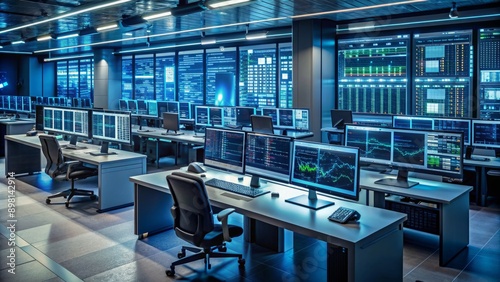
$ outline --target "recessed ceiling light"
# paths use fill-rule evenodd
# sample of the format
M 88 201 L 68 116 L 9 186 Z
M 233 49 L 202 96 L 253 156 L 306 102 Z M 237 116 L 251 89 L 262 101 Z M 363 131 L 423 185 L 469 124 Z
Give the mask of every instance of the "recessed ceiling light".
M 171 11 L 168 11 L 166 12 L 155 14 L 150 15 L 146 16 L 141 17 L 145 20 L 150 20 L 157 19 L 163 17 L 171 16 L 172 15 Z
M 116 24 L 109 24 L 111 25 L 107 25 L 99 27 L 96 28 L 97 31 L 102 31 L 111 29 L 116 28 L 119 26 Z
M 234 5 L 243 3 L 251 1 L 249 0 L 229 0 L 227 1 L 221 1 L 216 3 L 210 4 L 212 3 L 208 3 L 208 6 L 213 9 L 218 8 Z

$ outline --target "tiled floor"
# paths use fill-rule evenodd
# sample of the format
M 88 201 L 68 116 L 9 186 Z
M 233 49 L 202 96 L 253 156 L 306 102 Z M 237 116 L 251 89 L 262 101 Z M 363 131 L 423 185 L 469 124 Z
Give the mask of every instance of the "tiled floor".
M 16 228 L 15 275 L 8 272 L 9 240 L 6 179 L 2 177 L 0 181 L 0 250 L 0 281 L 171 281 L 165 274 L 165 270 L 176 257 L 182 243 L 171 230 L 140 240 L 133 233 L 133 206 L 101 214 L 96 213 L 95 203 L 89 202 L 72 203 L 69 210 L 62 204 L 45 205 L 45 196 L 68 187 L 68 182 L 54 182 L 44 173 L 16 178 Z M 493 203 L 486 207 L 470 206 L 470 246 L 465 250 L 446 267 L 438 267 L 438 237 L 405 229 L 403 281 L 500 281 L 500 209 L 498 204 Z M 216 281 L 216 279 L 230 281 L 326 281 L 325 243 L 296 234 L 294 241 L 294 248 L 284 253 L 278 253 L 244 242 L 241 236 L 228 245 L 228 251 L 242 252 L 247 260 L 244 270 L 239 271 L 236 259 L 212 259 L 212 269 L 205 273 L 202 261 L 176 268 L 177 279 L 201 281 Z M 82 188 L 94 187 L 97 179 L 79 181 L 78 186 Z M 242 216 L 232 216 L 232 223 L 241 224 Z M 0 158 L 0 173 L 4 176 L 4 160 Z

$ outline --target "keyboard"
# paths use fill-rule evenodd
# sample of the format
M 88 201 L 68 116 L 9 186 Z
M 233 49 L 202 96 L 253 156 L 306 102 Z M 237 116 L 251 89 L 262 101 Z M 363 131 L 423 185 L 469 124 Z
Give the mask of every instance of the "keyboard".
M 211 186 L 227 191 L 254 198 L 259 196 L 271 192 L 260 188 L 252 188 L 252 187 L 239 184 L 219 179 L 214 178 L 205 182 L 205 184 Z
M 328 217 L 329 220 L 341 223 L 345 223 L 349 221 L 350 220 L 357 220 L 360 218 L 360 214 L 356 211 L 355 210 L 343 207 L 340 207 Z

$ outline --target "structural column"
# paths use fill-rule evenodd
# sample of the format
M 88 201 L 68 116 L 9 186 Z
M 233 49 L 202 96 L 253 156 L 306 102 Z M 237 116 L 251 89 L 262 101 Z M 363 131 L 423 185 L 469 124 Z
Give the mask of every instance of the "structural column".
M 121 58 L 112 54 L 113 50 L 109 49 L 98 49 L 94 51 L 94 62 L 95 66 L 94 81 L 94 106 L 99 108 L 110 109 L 118 109 L 118 101 L 121 97 Z
M 293 46 L 293 106 L 297 108 L 310 108 L 310 129 L 314 134 L 313 141 L 327 141 L 326 133 L 322 137 L 321 127 L 330 126 L 330 109 L 334 109 L 335 93 L 335 68 L 336 64 L 335 49 L 335 38 L 336 26 L 334 22 L 329 20 L 314 19 L 310 20 L 294 21 L 293 26 L 292 40 Z

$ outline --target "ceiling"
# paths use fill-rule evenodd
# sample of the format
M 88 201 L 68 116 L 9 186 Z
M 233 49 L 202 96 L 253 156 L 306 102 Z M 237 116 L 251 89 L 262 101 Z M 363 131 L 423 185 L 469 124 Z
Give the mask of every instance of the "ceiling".
M 430 14 L 442 14 L 446 16 L 451 7 L 451 1 L 437 0 L 356 0 L 344 1 L 322 0 L 253 0 L 247 4 L 219 9 L 197 10 L 185 15 L 169 16 L 145 22 L 140 17 L 166 11 L 173 9 L 178 12 L 183 12 L 175 7 L 198 6 L 201 2 L 206 6 L 219 0 L 202 0 L 198 2 L 194 0 L 131 0 L 127 2 L 59 19 L 54 19 L 63 15 L 98 5 L 117 1 L 110 0 L 1 0 L 0 8 L 0 52 L 26 52 L 41 56 L 57 56 L 89 52 L 94 48 L 112 48 L 116 50 L 125 49 L 134 46 L 151 46 L 184 40 L 188 38 L 215 37 L 224 34 L 240 34 L 251 33 L 256 30 L 270 30 L 282 27 L 290 28 L 294 20 L 317 18 L 330 19 L 340 24 L 344 23 L 366 21 L 389 21 L 403 18 L 409 14 L 424 16 Z M 500 0 L 456 0 L 459 11 L 472 11 L 481 9 L 481 13 L 489 12 L 496 13 L 495 20 L 500 18 Z M 81 31 L 87 28 L 92 29 L 111 24 L 118 24 L 116 29 L 64 39 L 54 39 L 63 35 Z M 44 41 L 35 40 L 42 35 L 51 35 L 51 39 Z M 297 16 L 323 12 L 331 13 L 301 17 Z M 16 29 L 22 26 L 36 23 L 42 21 L 46 22 Z M 135 19 L 142 20 L 133 24 L 127 23 Z M 21 40 L 26 43 L 11 44 Z

